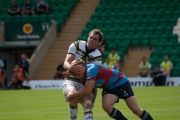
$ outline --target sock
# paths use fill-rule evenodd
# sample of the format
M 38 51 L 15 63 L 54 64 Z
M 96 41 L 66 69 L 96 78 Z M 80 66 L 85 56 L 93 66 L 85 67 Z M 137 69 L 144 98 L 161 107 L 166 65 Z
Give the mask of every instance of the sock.
M 91 109 L 86 109 L 84 112 L 84 120 L 93 120 L 93 115 Z
M 143 111 L 143 112 L 141 116 L 139 117 L 143 120 L 153 120 L 153 119 L 150 115 L 149 113 L 144 110 Z
M 69 108 L 68 106 L 70 115 L 70 120 L 76 120 L 77 117 L 78 107 L 74 107 L 70 105 L 69 104 Z
M 112 111 L 109 115 L 109 116 L 117 120 L 126 120 L 128 119 L 124 117 L 120 111 L 115 108 L 114 107 Z

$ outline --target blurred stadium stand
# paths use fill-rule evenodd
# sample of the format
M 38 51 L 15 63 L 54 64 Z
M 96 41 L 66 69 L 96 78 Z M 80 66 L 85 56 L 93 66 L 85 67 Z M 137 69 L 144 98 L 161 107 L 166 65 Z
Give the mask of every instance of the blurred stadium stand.
M 7 15 L 7 7 L 9 6 L 10 2 L 6 0 L 0 0 L 0 21 L 10 22 L 25 21 L 27 22 L 32 21 L 49 21 L 53 19 L 57 21 L 57 26 L 58 36 L 42 63 L 37 70 L 33 78 L 33 79 L 37 80 L 44 79 L 52 79 L 57 66 L 65 57 L 69 45 L 76 40 L 87 40 L 88 32 L 96 28 L 101 29 L 105 37 L 105 42 L 109 45 L 106 51 L 103 55 L 103 59 L 104 61 L 112 47 L 116 47 L 118 52 L 122 59 L 123 65 L 120 70 L 125 73 L 129 77 L 136 77 L 138 66 L 141 60 L 142 56 L 147 57 L 153 66 L 160 63 L 163 59 L 163 54 L 168 54 L 170 59 L 173 63 L 174 67 L 172 71 L 171 76 L 180 76 L 180 44 L 178 41 L 178 34 L 173 34 L 173 30 L 177 23 L 178 19 L 180 15 L 180 0 L 90 0 L 46 0 L 50 7 L 51 14 L 47 15 L 34 15 L 30 16 L 26 15 L 17 17 L 14 17 Z M 24 0 L 17 0 L 17 2 L 23 4 Z M 36 7 L 36 0 L 33 0 L 33 2 Z
M 135 77 L 137 73 L 138 68 L 138 64 L 140 63 L 141 56 L 146 56 L 152 64 L 152 70 L 154 69 L 153 66 L 161 63 L 165 54 L 169 55 L 170 59 L 176 67 L 179 63 L 178 59 L 180 56 L 180 52 L 179 48 L 180 48 L 178 41 L 178 35 L 173 34 L 173 29 L 176 24 L 178 19 L 180 15 L 180 1 L 178 0 L 118 0 L 112 0 L 114 1 L 106 0 L 101 0 L 99 6 L 97 6 L 94 14 L 92 14 L 91 18 L 86 25 L 86 28 L 84 28 L 81 35 L 78 39 L 87 39 L 88 31 L 94 28 L 98 28 L 102 30 L 105 36 L 105 40 L 108 45 L 107 51 L 103 56 L 104 61 L 111 48 L 115 46 L 117 49 L 122 59 L 127 53 L 129 57 L 130 56 L 129 60 L 123 61 L 125 62 L 124 67 L 120 70 L 130 77 Z M 146 53 L 140 52 L 139 54 L 134 52 L 131 56 L 131 54 L 128 50 L 130 46 L 148 47 L 152 48 L 153 52 L 152 53 L 147 51 Z M 180 68 L 175 67 L 172 71 L 172 76 L 180 76 Z M 131 58 L 132 56 L 139 57 L 139 62 L 138 62 L 137 58 Z M 137 59 L 133 61 L 129 63 L 130 59 L 135 59 Z M 135 62 L 137 64 L 131 64 Z M 147 54 L 150 53 L 150 55 Z

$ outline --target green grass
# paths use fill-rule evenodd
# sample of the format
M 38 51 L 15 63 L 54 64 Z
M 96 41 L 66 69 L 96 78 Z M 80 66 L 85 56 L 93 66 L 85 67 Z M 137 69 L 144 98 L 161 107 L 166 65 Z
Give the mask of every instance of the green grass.
M 0 120 L 69 120 L 69 115 L 67 107 L 68 103 L 64 101 L 64 97 L 62 91 L 63 90 L 16 90 L 18 91 L 12 90 L 7 91 L 0 91 Z M 154 120 L 180 120 L 180 87 L 143 87 L 141 88 L 133 88 L 136 97 L 139 104 L 141 108 L 145 109 L 153 116 Z M 94 120 L 110 120 L 111 118 L 105 113 L 101 107 L 101 90 L 99 90 L 97 99 L 94 106 L 93 112 L 94 116 Z M 117 108 L 130 120 L 139 120 L 139 118 L 134 115 L 128 108 L 123 100 L 120 100 L 120 102 L 114 106 Z M 83 110 L 80 104 L 79 107 L 78 120 L 83 120 Z

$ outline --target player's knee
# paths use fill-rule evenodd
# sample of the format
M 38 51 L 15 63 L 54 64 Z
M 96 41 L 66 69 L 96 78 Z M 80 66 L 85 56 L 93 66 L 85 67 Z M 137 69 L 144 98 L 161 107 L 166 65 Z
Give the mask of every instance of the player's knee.
M 110 114 L 113 108 L 114 107 L 107 105 L 109 104 L 102 104 L 102 107 L 104 110 L 105 111 L 109 114 Z
M 92 109 L 92 102 L 89 100 L 85 100 L 82 104 L 84 110 L 88 109 Z

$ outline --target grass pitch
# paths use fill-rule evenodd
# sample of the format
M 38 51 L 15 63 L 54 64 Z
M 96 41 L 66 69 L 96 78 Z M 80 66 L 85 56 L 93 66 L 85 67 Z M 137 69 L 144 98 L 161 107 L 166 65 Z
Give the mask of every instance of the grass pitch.
M 67 107 L 68 103 L 64 101 L 64 97 L 62 91 L 63 90 L 10 90 L 8 91 L 0 91 L 0 120 L 69 120 L 69 115 Z M 156 120 L 180 120 L 180 87 L 141 87 L 139 88 L 133 88 L 136 97 L 139 104 L 142 108 L 147 110 L 152 116 Z M 101 106 L 101 91 L 99 88 L 98 92 L 98 96 L 94 106 L 93 112 L 94 116 L 94 120 L 112 120 L 103 110 Z M 120 100 L 120 102 L 114 106 L 117 108 L 130 120 L 141 120 L 131 112 L 128 108 L 123 100 Z M 78 120 L 83 120 L 83 108 L 79 104 Z

